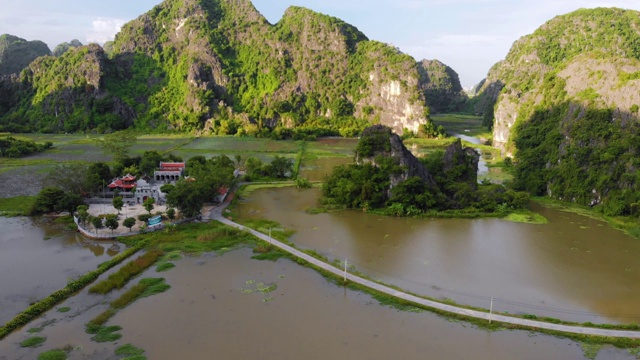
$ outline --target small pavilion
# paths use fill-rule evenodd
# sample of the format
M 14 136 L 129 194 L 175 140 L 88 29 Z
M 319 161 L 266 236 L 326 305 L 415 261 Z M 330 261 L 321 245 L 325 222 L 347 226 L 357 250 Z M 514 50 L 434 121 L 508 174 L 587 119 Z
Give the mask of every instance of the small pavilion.
M 128 174 L 123 177 L 114 179 L 108 186 L 109 190 L 112 191 L 131 192 L 134 187 L 136 187 L 136 176 L 130 175 L 132 174 Z

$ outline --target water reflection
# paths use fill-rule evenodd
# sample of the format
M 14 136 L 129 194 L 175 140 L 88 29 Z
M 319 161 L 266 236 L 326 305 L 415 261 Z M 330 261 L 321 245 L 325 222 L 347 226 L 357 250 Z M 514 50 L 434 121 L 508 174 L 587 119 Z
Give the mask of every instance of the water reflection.
M 353 211 L 314 215 L 306 214 L 303 209 L 316 205 L 319 189 L 303 190 L 286 188 L 255 191 L 249 200 L 239 206 L 240 216 L 269 218 L 297 231 L 291 240 L 301 247 L 315 249 L 331 258 L 346 259 L 362 271 L 380 280 L 429 296 L 450 298 L 465 304 L 487 307 L 491 297 L 497 298 L 497 310 L 519 313 L 530 313 L 578 321 L 619 322 L 640 322 L 640 302 L 632 300 L 640 297 L 638 258 L 640 254 L 640 242 L 595 220 L 550 209 L 537 209 L 551 221 L 548 225 L 518 224 L 496 219 L 443 219 L 421 220 L 384 217 Z

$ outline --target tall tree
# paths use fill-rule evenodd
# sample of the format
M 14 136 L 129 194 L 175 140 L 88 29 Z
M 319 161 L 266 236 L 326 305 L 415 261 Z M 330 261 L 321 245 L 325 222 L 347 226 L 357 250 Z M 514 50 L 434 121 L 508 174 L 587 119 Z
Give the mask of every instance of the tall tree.
M 197 182 L 179 181 L 171 192 L 167 196 L 167 203 L 171 206 L 177 208 L 185 217 L 189 218 L 194 217 L 200 214 L 202 207 L 205 203 L 205 199 L 202 188 L 198 184 Z
M 128 228 L 129 228 L 130 233 L 132 228 L 136 223 L 136 219 L 131 217 L 128 217 L 130 218 L 126 218 L 123 222 L 123 225 Z
M 95 229 L 97 234 L 99 229 L 103 228 L 103 219 L 100 217 L 94 217 L 91 222 Z
M 124 204 L 123 198 L 120 196 L 118 196 L 113 198 L 112 203 L 113 207 L 117 210 L 118 210 L 118 214 L 120 214 L 120 212 Z
M 148 197 L 143 203 L 144 208 L 151 214 L 151 210 L 155 209 L 154 208 L 155 200 L 153 197 Z
M 113 235 L 114 230 L 118 228 L 119 226 L 118 219 L 117 221 L 117 216 L 113 214 L 111 214 L 106 216 L 105 224 L 107 228 L 111 229 Z

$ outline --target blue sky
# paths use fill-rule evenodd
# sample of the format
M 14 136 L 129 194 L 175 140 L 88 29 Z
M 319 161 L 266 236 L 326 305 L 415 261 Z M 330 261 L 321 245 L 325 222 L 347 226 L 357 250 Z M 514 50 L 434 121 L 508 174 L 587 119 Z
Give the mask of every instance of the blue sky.
M 459 73 L 463 86 L 470 87 L 481 80 L 493 64 L 504 58 L 512 43 L 520 37 L 530 33 L 545 22 L 557 15 L 569 12 L 582 7 L 612 6 L 640 10 L 640 1 L 632 0 L 390 0 L 253 0 L 254 5 L 272 23 L 277 22 L 289 5 L 298 5 L 340 18 L 357 27 L 370 38 L 392 44 L 419 60 L 424 58 L 441 60 Z M 0 34 L 8 33 L 32 40 L 43 40 L 53 49 L 58 43 L 76 38 L 84 43 L 93 42 L 102 43 L 112 38 L 122 24 L 151 9 L 160 0 L 57 0 L 0 0 Z

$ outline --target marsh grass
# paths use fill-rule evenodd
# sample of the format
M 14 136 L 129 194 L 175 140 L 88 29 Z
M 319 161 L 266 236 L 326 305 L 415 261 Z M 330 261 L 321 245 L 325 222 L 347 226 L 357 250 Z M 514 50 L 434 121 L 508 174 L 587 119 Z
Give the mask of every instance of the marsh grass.
M 592 360 L 594 360 L 597 356 L 602 347 L 602 344 L 585 343 L 581 343 L 581 345 L 585 358 Z
M 137 300 L 141 298 L 150 296 L 167 291 L 170 287 L 163 278 L 144 278 L 139 281 L 139 283 L 133 286 L 118 298 L 110 303 L 110 308 L 102 312 L 87 324 L 87 333 L 97 334 L 103 325 L 120 310 L 126 307 Z
M 38 346 L 42 344 L 46 341 L 46 337 L 31 337 L 21 342 L 20 345 L 22 347 L 34 347 Z
M 126 344 L 119 347 L 114 351 L 115 355 L 120 356 L 124 356 L 128 357 L 135 356 L 139 356 L 144 354 L 145 350 L 138 348 L 131 344 Z
M 435 125 L 442 125 L 448 134 L 455 133 L 488 139 L 492 137 L 491 133 L 487 128 L 482 125 L 483 117 L 459 114 L 433 114 L 431 117 Z
M 116 273 L 112 274 L 106 279 L 98 283 L 90 288 L 88 292 L 93 293 L 106 294 L 114 289 L 120 289 L 132 278 L 136 276 L 155 263 L 158 258 L 164 254 L 160 249 L 153 249 L 121 267 Z
M 87 325 L 86 332 L 90 334 L 94 334 L 95 335 L 90 339 L 98 343 L 109 342 L 113 342 L 118 340 L 123 336 L 116 332 L 122 330 L 122 327 L 118 326 L 99 326 L 95 325 L 90 327 Z
M 596 212 L 590 207 L 572 203 L 568 203 L 544 197 L 534 197 L 532 200 L 541 205 L 550 208 L 561 211 L 573 213 L 583 216 L 602 221 L 607 223 L 614 228 L 619 230 L 635 238 L 640 239 L 640 224 L 637 217 L 621 217 L 612 217 Z
M 58 349 L 54 349 L 42 353 L 38 355 L 38 360 L 65 360 L 68 358 L 67 355 L 67 351 Z
M 170 262 L 166 262 L 159 264 L 156 268 L 156 272 L 162 272 L 167 271 L 175 267 L 175 264 L 174 264 Z
M 509 221 L 518 223 L 537 224 L 547 224 L 548 220 L 543 216 L 537 213 L 526 210 L 520 210 L 513 212 L 508 215 L 502 219 Z
M 16 196 L 18 197 L 4 198 L 0 198 L 0 216 L 27 216 L 31 214 L 34 205 L 36 200 L 36 196 Z

